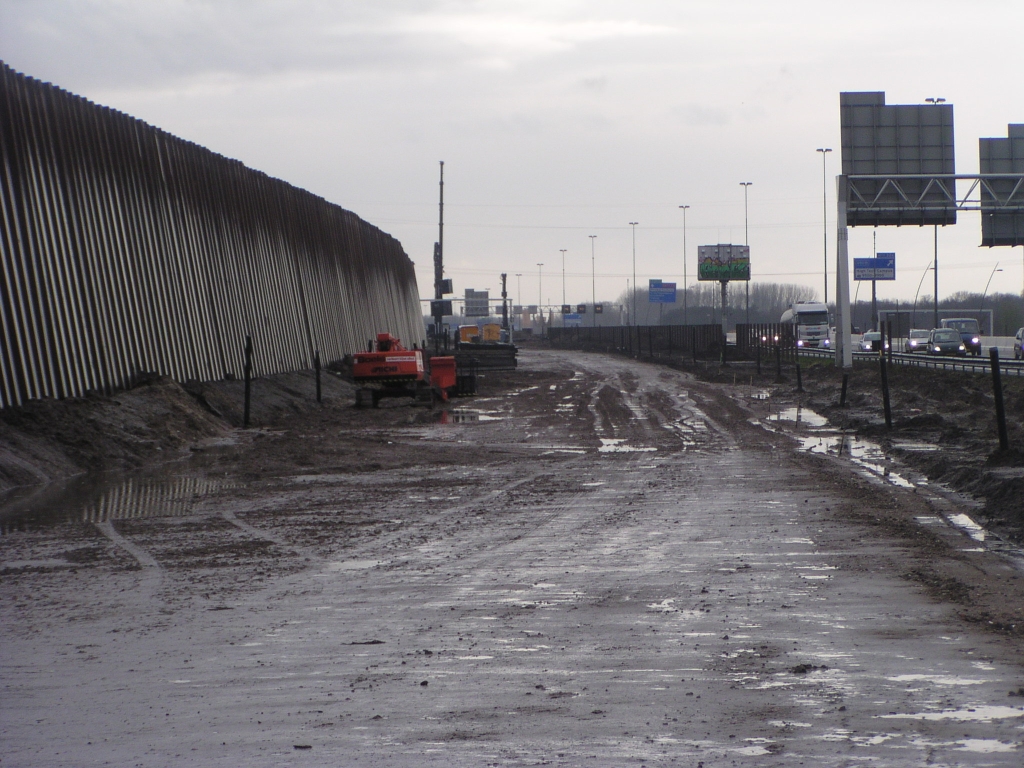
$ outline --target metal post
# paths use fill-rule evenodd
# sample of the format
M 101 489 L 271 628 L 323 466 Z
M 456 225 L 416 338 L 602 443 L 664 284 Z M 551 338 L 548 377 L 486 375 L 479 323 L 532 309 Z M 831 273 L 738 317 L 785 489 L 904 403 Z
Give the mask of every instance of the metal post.
M 679 207 L 683 212 L 683 275 L 684 279 L 683 283 L 684 303 L 684 325 L 688 324 L 688 311 L 687 282 L 686 245 L 687 241 L 686 222 L 686 211 L 691 207 L 688 205 L 680 205 Z
M 803 392 L 802 379 L 802 373 L 800 363 L 798 358 L 795 366 L 797 382 L 797 392 Z
M 633 277 L 633 290 L 632 294 L 633 312 L 633 326 L 637 326 L 637 300 L 636 296 L 637 292 L 636 273 L 636 260 L 635 237 L 635 227 L 639 222 L 629 222 L 632 229 L 632 255 Z
M 842 379 L 842 384 L 840 402 L 840 407 L 845 407 L 846 405 L 848 386 L 849 374 L 844 372 Z
M 724 280 L 721 283 L 722 312 L 721 313 L 721 342 L 722 346 L 721 353 L 721 363 L 723 366 L 727 364 L 726 355 L 727 327 L 728 320 L 727 317 L 727 291 L 728 281 Z
M 823 248 L 824 270 L 824 302 L 827 308 L 828 300 L 828 285 L 827 274 L 828 270 L 827 249 L 827 186 L 826 163 L 827 153 L 832 152 L 832 148 L 819 148 L 815 151 L 822 153 L 823 165 Z
M 852 351 L 852 319 L 850 310 L 848 236 L 848 229 L 846 224 L 848 189 L 848 183 L 846 175 L 838 175 L 837 180 L 837 275 L 836 296 L 837 308 L 836 365 L 845 369 L 851 369 L 853 364 Z
M 322 403 L 321 378 L 321 367 L 319 350 L 316 350 L 314 354 L 314 363 L 316 386 L 316 399 L 318 403 Z
M 890 400 L 889 384 L 888 380 L 886 358 L 882 349 L 879 356 L 881 379 L 885 420 L 887 429 L 891 429 L 892 425 L 892 418 Z
M 740 182 L 744 189 L 744 221 L 745 245 L 749 247 L 748 214 L 748 190 L 753 182 Z M 746 299 L 745 304 L 746 322 L 748 325 L 750 321 L 749 310 L 749 280 L 745 282 L 745 293 Z M 724 310 L 724 301 L 723 303 L 723 312 Z
M 559 249 L 562 255 L 562 301 L 562 305 L 565 305 L 566 301 L 566 284 L 565 261 L 565 255 L 568 249 Z
M 997 426 L 1001 451 L 1009 451 L 1009 444 L 1001 380 L 999 361 L 998 348 L 990 347 L 990 356 L 996 411 Z
M 253 345 L 251 336 L 247 335 L 246 338 L 244 372 L 244 402 L 243 427 L 248 428 L 250 424 L 251 377 L 252 371 L 252 367 Z
M 592 326 L 596 328 L 596 277 L 595 262 L 594 247 L 596 235 L 587 236 L 591 239 L 592 249 Z
M 933 328 L 939 328 L 939 311 L 938 306 L 939 302 L 938 287 L 937 243 L 937 235 L 938 225 L 934 225 L 934 254 L 933 258 L 934 276 L 934 296 L 933 301 L 934 305 Z

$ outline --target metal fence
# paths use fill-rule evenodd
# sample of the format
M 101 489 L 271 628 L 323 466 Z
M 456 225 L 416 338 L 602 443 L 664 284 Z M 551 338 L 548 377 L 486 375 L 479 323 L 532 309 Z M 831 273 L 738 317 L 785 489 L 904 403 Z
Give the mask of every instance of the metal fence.
M 335 204 L 125 115 L 21 74 L 0 62 L 0 291 L 3 344 L 0 353 L 0 408 L 39 398 L 64 398 L 128 386 L 139 373 L 154 372 L 182 381 L 241 377 L 246 336 L 253 337 L 255 375 L 310 368 L 316 351 L 327 363 L 362 348 L 377 332 L 388 331 L 409 343 L 421 340 L 422 324 L 414 266 L 397 240 Z
M 573 348 L 649 357 L 669 356 L 716 357 L 721 355 L 723 339 L 720 325 L 666 325 L 658 326 L 553 327 L 548 329 L 548 338 L 554 347 Z

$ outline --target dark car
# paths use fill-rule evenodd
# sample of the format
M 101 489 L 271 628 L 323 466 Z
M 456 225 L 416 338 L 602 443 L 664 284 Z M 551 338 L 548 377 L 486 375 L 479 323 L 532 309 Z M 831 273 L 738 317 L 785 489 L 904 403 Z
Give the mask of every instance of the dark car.
M 945 318 L 940 321 L 941 328 L 948 329 L 955 329 L 959 334 L 966 350 L 976 356 L 980 356 L 982 347 L 980 330 L 978 321 L 973 318 Z
M 905 351 L 908 353 L 923 352 L 927 352 L 927 344 L 929 336 L 929 331 L 925 329 L 911 329 L 908 334 L 905 344 Z
M 951 355 L 966 356 L 967 352 L 959 332 L 953 328 L 939 328 L 931 331 L 927 342 L 928 346 L 927 350 L 928 354 L 937 355 Z

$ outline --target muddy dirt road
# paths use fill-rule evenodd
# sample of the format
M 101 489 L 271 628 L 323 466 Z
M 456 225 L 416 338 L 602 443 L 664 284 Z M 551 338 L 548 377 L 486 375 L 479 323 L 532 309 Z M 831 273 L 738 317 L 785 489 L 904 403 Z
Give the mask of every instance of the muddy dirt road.
M 784 420 L 765 427 L 771 405 L 752 390 L 698 383 L 680 372 L 597 354 L 524 352 L 520 371 L 441 415 L 397 404 L 373 414 L 340 408 L 275 431 L 238 433 L 236 444 L 202 450 L 175 478 L 133 479 L 66 508 L 63 523 L 11 525 L 0 539 L 1 766 L 186 765 L 260 766 L 601 765 L 763 766 L 938 765 L 1017 766 L 1024 762 L 1024 588 L 1019 561 L 942 522 L 959 503 L 937 489 L 902 487 L 832 455 L 801 452 Z

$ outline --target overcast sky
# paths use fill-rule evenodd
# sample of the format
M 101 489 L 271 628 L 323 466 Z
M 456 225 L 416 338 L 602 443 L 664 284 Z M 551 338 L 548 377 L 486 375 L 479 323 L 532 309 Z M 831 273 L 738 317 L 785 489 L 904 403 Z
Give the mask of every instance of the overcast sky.
M 432 246 L 437 237 L 438 160 L 445 160 L 445 262 L 459 294 L 466 288 L 499 290 L 499 273 L 508 272 L 511 298 L 537 303 L 539 262 L 543 262 L 543 303 L 562 301 L 562 253 L 566 249 L 566 299 L 572 303 L 591 300 L 591 234 L 594 242 L 597 299 L 615 299 L 632 276 L 631 220 L 635 227 L 638 279 L 683 280 L 683 217 L 678 205 L 687 204 L 687 276 L 694 281 L 697 245 L 744 241 L 744 180 L 749 186 L 749 236 L 753 279 L 823 287 L 822 146 L 836 150 L 827 156 L 828 256 L 835 262 L 834 176 L 839 170 L 839 91 L 881 90 L 891 105 L 942 97 L 954 105 L 958 173 L 978 172 L 978 137 L 1006 136 L 1007 124 L 1024 122 L 1021 51 L 1024 3 L 1020 0 L 761 1 L 396 1 L 0 0 L 0 57 L 16 69 L 125 112 L 336 202 L 398 238 L 417 266 L 421 296 L 432 294 Z M 1024 249 L 981 248 L 978 213 L 964 213 L 957 226 L 939 229 L 940 297 L 961 289 L 981 292 L 999 261 L 989 291 L 1022 291 Z M 932 228 L 878 228 L 877 250 L 897 252 L 897 282 L 879 285 L 879 295 L 912 299 L 932 258 Z M 851 257 L 872 255 L 872 229 L 851 229 Z M 920 294 L 931 294 L 930 274 Z M 828 295 L 834 299 L 834 265 Z

